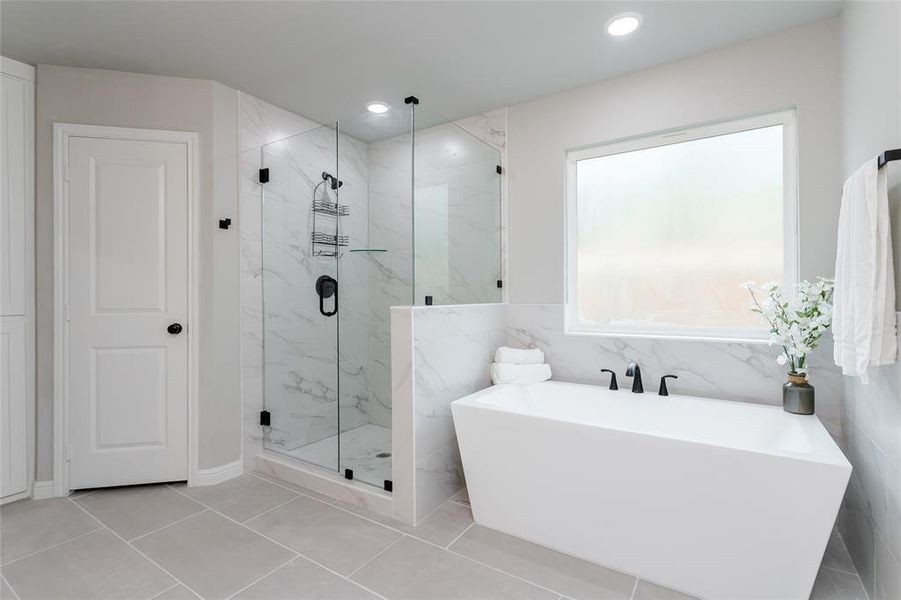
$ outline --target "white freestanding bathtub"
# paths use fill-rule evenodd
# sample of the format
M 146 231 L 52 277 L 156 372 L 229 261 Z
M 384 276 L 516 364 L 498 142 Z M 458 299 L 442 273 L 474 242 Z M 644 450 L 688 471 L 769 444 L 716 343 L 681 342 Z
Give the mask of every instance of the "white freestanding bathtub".
M 792 415 L 776 407 L 675 395 L 639 394 L 571 383 L 545 382 L 539 384 L 494 386 L 455 401 L 452 410 L 475 521 L 482 525 L 709 600 L 808 600 L 852 468 L 817 417 Z

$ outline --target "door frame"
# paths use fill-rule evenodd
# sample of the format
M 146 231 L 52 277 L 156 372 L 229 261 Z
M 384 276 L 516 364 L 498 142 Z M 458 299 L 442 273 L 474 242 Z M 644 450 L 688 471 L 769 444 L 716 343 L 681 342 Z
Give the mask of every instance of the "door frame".
M 68 255 L 69 239 L 67 167 L 69 140 L 73 137 L 86 137 L 102 139 L 176 143 L 184 144 L 187 150 L 188 254 L 188 313 L 187 317 L 188 373 L 187 431 L 188 439 L 188 486 L 197 483 L 199 471 L 199 328 L 199 237 L 197 229 L 199 222 L 199 133 L 192 132 L 129 128 L 53 122 L 53 162 L 54 288 L 53 350 L 54 354 L 53 419 L 53 492 L 55 496 L 66 496 L 69 492 L 69 425 L 68 330 L 67 311 L 69 259 Z

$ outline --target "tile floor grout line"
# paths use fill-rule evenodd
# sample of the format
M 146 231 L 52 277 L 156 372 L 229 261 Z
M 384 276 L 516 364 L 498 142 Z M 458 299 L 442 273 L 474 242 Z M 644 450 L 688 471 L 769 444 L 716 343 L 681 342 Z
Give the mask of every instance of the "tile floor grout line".
M 261 513 L 249 518 L 242 522 L 242 524 L 255 520 L 263 516 L 273 512 L 297 500 L 302 496 L 297 495 L 291 499 Z
M 820 568 L 828 569 L 839 573 L 853 576 L 859 574 L 854 572 L 848 571 L 829 565 L 822 565 L 821 563 Z
M 845 553 L 850 560 L 854 571 L 853 575 L 855 575 L 863 590 L 865 595 L 869 598 L 869 593 L 855 564 L 842 534 L 836 527 L 834 530 L 838 537 L 842 547 Z M 840 572 L 845 572 L 838 569 L 833 569 Z
M 67 497 L 72 504 L 76 506 L 91 518 L 98 522 L 101 526 L 123 542 L 128 546 L 137 552 L 148 561 L 154 565 L 178 583 L 180 583 L 199 598 L 203 597 L 192 588 L 192 587 L 169 571 L 146 554 L 107 526 L 101 521 L 92 515 L 71 499 Z
M 153 534 L 157 533 L 172 526 L 179 524 L 195 516 L 197 516 L 209 510 L 206 506 L 200 505 L 203 509 L 192 514 L 172 522 L 153 530 L 126 541 L 130 543 L 135 542 Z
M 235 520 L 207 505 L 203 505 L 210 511 L 230 521 L 252 533 L 261 537 L 283 548 L 296 555 L 289 560 L 287 564 L 299 557 L 303 558 L 316 565 L 345 580 L 352 584 L 369 592 L 384 600 L 388 600 L 385 596 L 352 580 L 348 577 L 336 571 L 305 554 L 297 551 L 290 547 L 251 528 L 246 525 Z M 321 503 L 327 506 L 334 506 L 317 499 L 298 492 L 294 492 L 302 496 Z M 187 497 L 187 496 L 178 490 L 173 488 L 173 491 Z M 332 507 L 342 511 L 339 507 Z M 402 536 L 406 534 L 400 532 Z M 250 519 L 247 522 L 254 520 Z
M 287 561 L 267 572 L 262 576 L 256 579 L 245 586 L 239 589 L 226 597 L 226 600 L 233 598 L 244 591 L 288 565 L 295 561 L 299 555 L 290 557 Z
M 331 506 L 336 502 L 342 501 L 341 499 L 324 494 L 311 489 L 307 491 L 318 494 L 329 499 L 327 501 L 307 493 L 298 491 L 277 482 L 276 478 L 253 471 L 245 473 L 260 480 L 277 486 L 305 497 L 310 498 Z M 292 484 L 302 488 L 307 489 L 306 487 L 298 484 Z
M 165 589 L 150 597 L 148 600 L 152 600 L 174 589 L 180 585 L 181 585 L 181 582 L 176 582 L 171 586 Z
M 1 572 L 0 574 L 0 578 L 12 592 L 16 600 L 21 600 L 18 594 L 6 577 Z
M 444 547 L 448 549 L 461 538 L 471 529 L 476 525 L 474 521 L 468 525 L 465 529 Z
M 630 600 L 634 600 L 637 589 L 640 579 L 641 578 L 636 577 L 636 580 L 633 586 L 632 592 L 631 592 L 630 596 Z
M 480 561 L 455 551 L 449 548 L 443 548 L 435 544 L 430 544 L 449 553 L 495 571 L 526 583 L 532 586 L 554 594 L 562 595 L 559 591 L 555 590 L 513 574 L 496 567 Z M 431 543 L 424 540 L 425 543 Z
M 402 535 L 401 537 L 391 543 L 386 547 L 364 562 L 350 573 L 347 577 L 350 579 L 361 570 L 396 545 L 406 537 L 406 535 Z
M 337 509 L 370 522 L 401 534 L 403 536 L 409 537 L 450 553 L 490 569 L 544 590 L 559 595 L 559 591 L 548 588 L 541 585 L 488 564 L 482 562 L 450 549 L 449 547 L 444 547 L 431 541 L 420 538 L 415 535 L 409 534 L 403 531 L 384 524 L 331 503 L 325 502 L 315 497 L 309 496 L 295 490 L 290 490 L 307 498 L 309 498 L 326 506 L 330 506 Z M 298 552 L 280 543 L 225 515 L 213 508 L 208 506 L 210 510 L 228 519 L 237 524 L 245 527 L 249 530 L 293 552 Z M 598 567 L 621 573 L 621 572 L 602 565 L 597 565 Z M 476 524 L 474 521 L 467 529 L 467 530 Z M 310 558 L 300 553 L 297 553 L 305 558 Z M 173 488 L 174 491 L 181 494 L 179 490 Z M 257 517 L 245 521 L 248 523 Z M 342 577 L 339 573 L 335 572 L 338 575 Z M 348 581 L 352 581 L 347 577 Z M 183 494 L 184 497 L 189 497 Z M 257 479 L 264 479 L 259 477 Z
M 36 555 L 58 547 L 67 543 L 81 538 L 96 532 L 100 531 L 104 528 L 101 523 L 101 526 L 89 531 L 60 542 L 10 561 L 2 564 L 0 567 L 5 568 L 20 561 L 30 558 Z
M 315 498 L 309 497 L 327 506 L 332 506 L 332 507 L 375 524 L 399 533 L 403 536 L 410 537 L 434 547 L 445 551 L 490 569 L 544 590 L 559 595 L 560 592 L 535 583 L 482 562 L 435 543 L 383 524 L 364 516 L 358 514 L 336 505 L 327 503 Z M 599 565 L 603 568 L 610 568 Z M 475 524 L 474 522 L 470 527 Z

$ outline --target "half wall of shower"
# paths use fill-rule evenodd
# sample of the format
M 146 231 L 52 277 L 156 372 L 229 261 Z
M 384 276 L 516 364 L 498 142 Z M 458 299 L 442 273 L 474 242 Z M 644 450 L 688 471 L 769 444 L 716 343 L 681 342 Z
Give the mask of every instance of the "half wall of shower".
M 390 306 L 501 302 L 501 192 L 499 151 L 460 127 L 413 103 L 396 105 L 382 115 L 371 114 L 325 126 L 266 145 L 261 150 L 263 190 L 262 217 L 264 404 L 271 424 L 264 428 L 264 448 L 390 490 L 391 458 Z

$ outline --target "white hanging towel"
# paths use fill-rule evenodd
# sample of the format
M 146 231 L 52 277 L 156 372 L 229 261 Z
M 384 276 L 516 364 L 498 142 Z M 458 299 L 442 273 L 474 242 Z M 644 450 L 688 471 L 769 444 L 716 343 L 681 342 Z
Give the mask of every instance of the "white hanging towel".
M 496 350 L 495 359 L 495 363 L 528 364 L 540 364 L 545 362 L 545 354 L 538 348 L 522 349 L 507 347 L 500 347 Z
M 897 355 L 894 273 L 885 169 L 879 170 L 876 157 L 862 166 L 845 181 L 839 220 L 833 318 L 834 360 L 845 375 L 860 376 L 862 383 L 868 383 L 871 367 L 893 363 Z
M 508 384 L 513 383 L 522 384 L 535 383 L 551 379 L 551 370 L 549 364 L 523 364 L 493 363 L 491 366 L 491 376 L 493 384 Z

